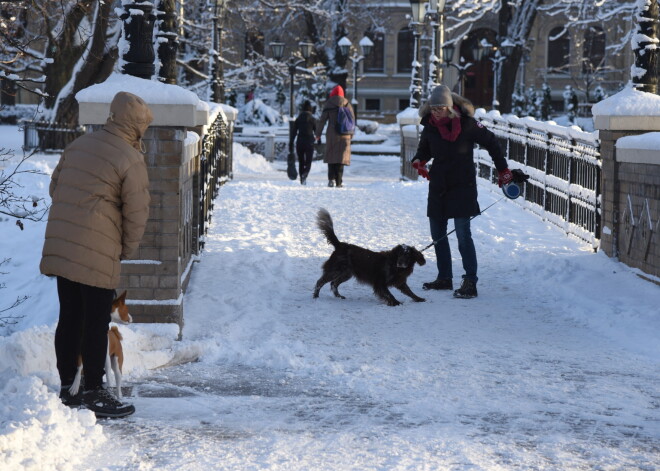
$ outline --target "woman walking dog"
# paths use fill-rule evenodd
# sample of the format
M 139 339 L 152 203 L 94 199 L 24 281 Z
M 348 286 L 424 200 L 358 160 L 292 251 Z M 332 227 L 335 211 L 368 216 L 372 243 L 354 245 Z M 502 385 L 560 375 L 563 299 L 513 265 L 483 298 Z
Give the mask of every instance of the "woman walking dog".
M 450 91 L 444 84 L 433 89 L 430 99 L 419 110 L 423 127 L 417 151 L 412 161 L 412 165 L 420 175 L 430 180 L 428 193 L 427 214 L 430 224 L 431 235 L 434 241 L 438 272 L 437 279 L 422 285 L 425 290 L 453 290 L 451 253 L 447 236 L 448 219 L 453 219 L 464 270 L 461 287 L 453 292 L 456 298 L 472 298 L 477 296 L 477 258 L 469 221 L 480 212 L 477 196 L 476 174 L 473 151 L 475 143 L 486 149 L 494 162 L 499 174 L 498 181 L 500 187 L 511 182 L 513 178 L 495 135 L 474 119 L 474 107 L 470 101 Z M 433 160 L 430 170 L 426 170 L 426 163 Z

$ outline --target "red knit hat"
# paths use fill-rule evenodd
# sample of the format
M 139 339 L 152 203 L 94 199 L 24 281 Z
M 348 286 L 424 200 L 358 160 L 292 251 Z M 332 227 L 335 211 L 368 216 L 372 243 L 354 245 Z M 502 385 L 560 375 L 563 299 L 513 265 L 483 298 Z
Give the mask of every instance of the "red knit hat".
M 329 95 L 329 97 L 338 96 L 344 97 L 344 92 L 343 88 L 339 85 L 336 85 L 331 91 Z

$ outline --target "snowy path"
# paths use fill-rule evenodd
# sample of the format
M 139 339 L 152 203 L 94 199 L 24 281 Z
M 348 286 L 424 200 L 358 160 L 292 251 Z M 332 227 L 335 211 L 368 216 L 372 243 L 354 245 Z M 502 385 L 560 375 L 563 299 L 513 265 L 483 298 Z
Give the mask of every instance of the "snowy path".
M 394 289 L 393 294 L 404 304 L 395 308 L 379 303 L 368 288 L 351 281 L 341 286 L 346 300 L 335 299 L 326 286 L 315 301 L 310 292 L 331 250 L 313 223 L 318 207 L 330 210 L 340 239 L 380 251 L 401 242 L 422 247 L 429 242 L 425 213 L 426 183 L 400 183 L 396 159 L 363 158 L 346 170 L 346 189 L 326 188 L 325 166 L 317 162 L 307 188 L 288 180 L 282 172 L 239 174 L 221 189 L 202 261 L 196 264 L 185 300 L 184 341 L 206 345 L 201 361 L 159 370 L 136 382 L 133 399 L 138 412 L 128 420 L 105 422 L 104 429 L 114 446 L 105 451 L 123 456 L 104 469 L 177 470 L 447 470 L 573 469 L 650 470 L 660 467 L 660 370 L 648 351 L 631 352 L 589 320 L 601 317 L 628 325 L 660 305 L 660 289 L 627 273 L 611 273 L 618 265 L 505 199 L 473 221 L 480 266 L 479 298 L 455 301 L 448 292 L 423 292 L 420 284 L 435 277 L 435 256 L 427 250 L 427 266 L 416 268 L 408 283 L 427 303 L 414 303 Z M 482 209 L 500 197 L 485 183 L 479 188 Z M 454 259 L 455 284 L 460 283 L 460 260 Z M 108 466 L 106 453 L 91 458 Z

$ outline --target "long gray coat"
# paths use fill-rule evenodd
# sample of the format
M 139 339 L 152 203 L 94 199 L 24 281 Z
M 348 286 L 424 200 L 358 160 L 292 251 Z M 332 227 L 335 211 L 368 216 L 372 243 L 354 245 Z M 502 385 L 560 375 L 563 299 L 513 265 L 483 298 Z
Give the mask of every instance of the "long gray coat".
M 351 156 L 350 144 L 352 137 L 351 135 L 340 135 L 336 133 L 335 128 L 337 120 L 337 110 L 339 106 L 347 106 L 350 110 L 352 115 L 355 116 L 352 107 L 346 98 L 341 96 L 336 95 L 329 98 L 325 104 L 316 130 L 316 137 L 320 138 L 327 121 L 328 126 L 326 133 L 326 145 L 324 155 L 324 162 L 331 164 L 339 163 L 350 166 Z

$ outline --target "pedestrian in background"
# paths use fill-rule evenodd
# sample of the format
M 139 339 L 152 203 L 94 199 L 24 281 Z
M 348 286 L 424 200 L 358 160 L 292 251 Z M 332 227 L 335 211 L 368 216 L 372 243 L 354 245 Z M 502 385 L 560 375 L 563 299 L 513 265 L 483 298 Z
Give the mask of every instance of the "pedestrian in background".
M 412 165 L 420 175 L 430 180 L 428 193 L 427 214 L 437 259 L 438 274 L 436 280 L 422 285 L 424 290 L 453 290 L 452 262 L 447 233 L 448 220 L 453 218 L 464 271 L 461 287 L 453 293 L 456 298 L 472 298 L 477 296 L 477 257 L 470 227 L 471 218 L 481 213 L 477 199 L 476 174 L 473 151 L 475 143 L 488 151 L 499 173 L 498 180 L 500 187 L 514 180 L 495 135 L 474 119 L 474 107 L 470 101 L 450 91 L 448 87 L 441 85 L 434 88 L 428 101 L 418 110 L 423 128 L 416 154 L 412 160 Z M 426 162 L 433 161 L 430 171 L 426 170 Z
M 301 112 L 294 122 L 290 145 L 292 146 L 295 139 L 296 147 L 296 151 L 299 163 L 299 172 L 301 184 L 304 185 L 311 169 L 312 162 L 314 151 L 315 134 L 317 122 L 312 113 L 312 105 L 310 101 L 306 99 L 301 108 Z
M 350 165 L 351 157 L 351 143 L 352 135 L 343 135 L 338 133 L 336 129 L 338 111 L 339 107 L 344 107 L 348 108 L 354 123 L 355 119 L 352 107 L 348 101 L 344 96 L 344 90 L 340 85 L 336 85 L 331 91 L 328 99 L 324 105 L 320 119 L 316 131 L 316 136 L 317 142 L 320 142 L 321 135 L 326 124 L 328 124 L 326 132 L 326 145 L 324 153 L 324 162 L 328 164 L 328 186 L 341 188 L 343 185 L 343 176 L 344 166 Z
M 128 92 L 118 92 L 112 100 L 109 118 L 101 130 L 79 137 L 65 149 L 52 175 L 49 191 L 52 201 L 46 231 L 40 269 L 43 274 L 56 277 L 59 302 L 59 319 L 55 334 L 55 353 L 61 384 L 60 400 L 68 406 L 82 406 L 94 412 L 97 417 L 124 417 L 135 412 L 134 406 L 120 402 L 102 384 L 107 351 L 108 333 L 114 291 L 119 284 L 121 260 L 130 258 L 137 250 L 146 226 L 150 200 L 148 174 L 142 151 L 142 138 L 154 117 L 144 100 Z M 74 397 L 69 391 L 77 371 L 77 359 L 81 354 L 84 371 L 84 386 Z

